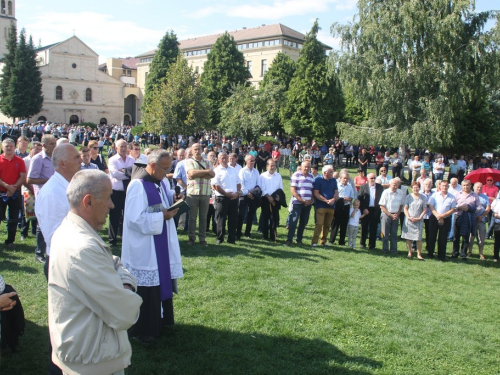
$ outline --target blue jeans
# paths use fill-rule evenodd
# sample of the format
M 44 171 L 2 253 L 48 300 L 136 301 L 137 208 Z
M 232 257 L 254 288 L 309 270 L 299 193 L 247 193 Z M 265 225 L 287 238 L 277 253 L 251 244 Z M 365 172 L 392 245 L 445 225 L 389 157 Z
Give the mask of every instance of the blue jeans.
M 289 229 L 288 233 L 287 240 L 291 242 L 295 234 L 295 231 L 297 227 L 297 223 L 299 223 L 298 227 L 297 232 L 296 240 L 300 242 L 302 240 L 305 227 L 307 225 L 310 214 L 311 206 L 306 206 L 300 203 L 296 204 L 293 204 L 293 210 L 289 214 Z

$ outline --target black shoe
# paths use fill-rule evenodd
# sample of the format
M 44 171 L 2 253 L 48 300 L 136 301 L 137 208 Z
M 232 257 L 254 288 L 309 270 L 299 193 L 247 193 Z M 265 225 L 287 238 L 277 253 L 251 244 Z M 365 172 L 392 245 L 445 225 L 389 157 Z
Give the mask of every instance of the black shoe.
M 364 249 L 366 248 L 366 245 L 365 244 L 361 244 L 360 247 Z
M 296 244 L 301 245 L 302 245 L 302 241 L 298 241 L 297 239 Z
M 434 254 L 428 254 L 428 258 L 430 259 L 434 259 L 435 258 Z
M 293 243 L 292 242 L 287 240 L 287 241 L 284 242 L 284 246 L 289 246 Z
M 236 244 L 236 241 L 228 240 L 227 243 L 232 244 Z
M 453 254 L 449 257 L 452 258 L 458 258 L 458 254 Z
M 43 264 L 46 263 L 46 257 L 42 255 L 35 255 L 35 260 L 38 262 Z

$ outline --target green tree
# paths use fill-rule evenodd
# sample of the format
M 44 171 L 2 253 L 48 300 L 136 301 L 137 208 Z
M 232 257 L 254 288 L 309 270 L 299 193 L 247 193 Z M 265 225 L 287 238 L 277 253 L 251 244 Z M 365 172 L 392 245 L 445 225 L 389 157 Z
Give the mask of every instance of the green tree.
M 233 88 L 231 96 L 225 101 L 220 110 L 221 118 L 218 129 L 227 134 L 240 137 L 248 142 L 257 140 L 266 129 L 266 121 L 262 113 L 262 106 L 261 101 L 258 95 L 258 91 L 252 86 L 248 86 L 242 83 Z
M 287 95 L 288 101 L 282 113 L 285 131 L 290 134 L 302 136 L 324 138 L 333 136 L 336 122 L 342 119 L 344 110 L 344 101 L 340 84 L 335 72 L 328 69 L 327 58 L 324 47 L 317 39 L 319 27 L 316 19 L 311 30 L 307 35 L 297 63 L 297 69 L 291 81 Z
M 285 88 L 285 91 L 288 91 L 291 80 L 296 70 L 297 65 L 289 55 L 279 52 L 276 56 L 272 62 L 271 66 L 265 74 L 263 79 L 260 84 L 261 89 L 267 85 L 272 82 L 275 84 L 283 84 Z
M 11 21 L 7 43 L 7 52 L 3 60 L 4 65 L 2 71 L 2 78 L 0 81 L 0 108 L 1 112 L 10 117 L 13 117 L 11 106 L 11 102 L 9 94 L 10 92 L 10 81 L 15 62 L 15 57 L 17 46 L 17 32 L 16 25 Z
M 179 45 L 176 34 L 172 31 L 168 31 L 164 36 L 160 42 L 157 50 L 152 60 L 145 84 L 145 92 L 141 110 L 144 112 L 148 110 L 148 107 L 152 98 L 153 92 L 157 91 L 158 89 L 164 81 L 167 73 L 170 66 L 175 63 L 179 54 Z
M 272 133 L 282 133 L 284 129 L 282 124 L 281 113 L 285 107 L 287 102 L 287 92 L 285 83 L 277 80 L 270 81 L 268 80 L 266 84 L 260 86 L 259 93 L 260 111 L 266 122 L 266 130 Z
M 440 148 L 453 146 L 459 134 L 458 127 L 469 110 L 483 108 L 472 103 L 479 103 L 487 95 L 485 83 L 492 82 L 492 87 L 499 84 L 493 80 L 493 72 L 498 69 L 498 45 L 493 44 L 491 35 L 484 32 L 484 26 L 492 16 L 493 12 L 474 13 L 474 0 L 459 0 L 451 2 L 447 0 L 394 0 L 380 1 L 360 0 L 358 4 L 359 12 L 356 21 L 348 25 L 332 24 L 332 35 L 341 39 L 341 53 L 335 55 L 335 63 L 343 83 L 348 84 L 356 101 L 369 111 L 370 117 L 359 126 L 348 124 L 338 124 L 342 138 L 351 141 L 360 137 L 387 144 L 409 143 L 416 146 L 425 145 L 435 150 Z
M 205 95 L 200 83 L 198 74 L 190 67 L 185 59 L 179 54 L 176 63 L 170 67 L 163 82 L 152 93 L 150 101 L 145 105 L 143 115 L 143 125 L 145 130 L 160 134 L 164 134 L 191 133 L 205 128 L 207 121 L 208 112 Z
M 201 77 L 201 80 L 206 93 L 209 107 L 209 129 L 216 129 L 220 121 L 220 109 L 223 105 L 225 101 L 231 94 L 231 89 L 239 84 L 244 84 L 251 76 L 245 64 L 245 60 L 243 54 L 238 50 L 237 45 L 233 37 L 226 32 L 220 37 L 216 41 L 207 57 Z
M 26 40 L 25 30 L 23 28 L 20 34 L 16 52 L 14 66 L 11 72 L 10 85 L 9 90 L 11 114 L 13 118 L 26 118 L 32 116 L 41 111 L 43 105 L 42 84 L 41 73 L 37 64 L 35 47 L 30 36 L 28 43 Z

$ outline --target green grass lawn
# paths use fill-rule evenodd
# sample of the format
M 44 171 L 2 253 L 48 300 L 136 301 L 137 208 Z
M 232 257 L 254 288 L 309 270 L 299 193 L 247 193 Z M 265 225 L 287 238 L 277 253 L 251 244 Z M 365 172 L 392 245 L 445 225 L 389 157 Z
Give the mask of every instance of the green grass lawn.
M 471 374 L 495 374 L 500 372 L 497 297 L 500 285 L 499 268 L 492 260 L 492 241 L 488 241 L 485 251 L 488 261 L 480 262 L 474 246 L 474 258 L 465 263 L 461 260 L 447 262 L 407 260 L 404 241 L 399 242 L 397 255 L 382 255 L 380 242 L 375 251 L 348 249 L 344 247 L 314 248 L 310 247 L 314 222 L 312 216 L 305 232 L 304 245 L 284 247 L 286 211 L 282 209 L 278 245 L 258 239 L 244 240 L 235 245 L 227 244 L 216 246 L 213 234 L 208 239 L 209 247 L 187 246 L 187 236 L 181 233 L 180 238 L 185 276 L 179 282 L 180 294 L 174 297 L 176 326 L 165 330 L 155 344 L 146 347 L 133 341 L 132 365 L 125 374 Z M 34 260 L 35 240 L 30 238 L 12 250 L 0 249 L 0 272 L 6 281 L 16 288 L 23 302 L 27 323 L 26 332 L 15 355 L 5 350 L 0 367 L 0 374 L 43 374 L 47 372 L 48 344 L 46 285 L 42 266 Z M 288 172 L 282 171 L 287 193 L 289 184 Z M 0 242 L 5 240 L 5 230 L 2 226 Z

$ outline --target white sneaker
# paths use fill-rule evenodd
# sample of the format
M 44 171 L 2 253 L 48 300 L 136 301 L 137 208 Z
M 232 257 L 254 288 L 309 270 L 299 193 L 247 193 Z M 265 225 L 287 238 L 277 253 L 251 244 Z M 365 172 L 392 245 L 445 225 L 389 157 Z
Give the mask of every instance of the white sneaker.
M 311 245 L 313 246 L 311 247 L 317 247 L 317 244 L 315 243 Z

